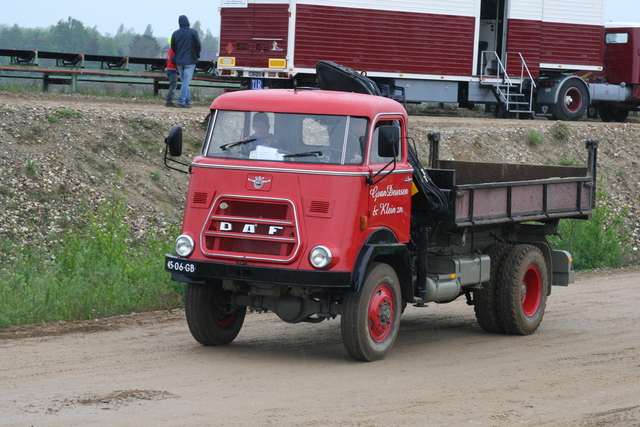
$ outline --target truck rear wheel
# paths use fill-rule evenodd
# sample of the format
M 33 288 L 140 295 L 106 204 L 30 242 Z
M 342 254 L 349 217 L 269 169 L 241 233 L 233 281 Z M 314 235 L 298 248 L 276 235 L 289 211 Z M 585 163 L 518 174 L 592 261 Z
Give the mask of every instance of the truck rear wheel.
M 477 321 L 481 328 L 487 332 L 492 333 L 504 333 L 500 322 L 497 305 L 497 294 L 498 276 L 502 262 L 513 246 L 507 243 L 496 243 L 489 245 L 483 252 L 491 258 L 490 277 L 489 282 L 482 285 L 482 289 L 474 292 L 474 309 Z
M 392 267 L 383 263 L 373 263 L 367 272 L 361 291 L 347 293 L 344 298 L 341 325 L 342 336 L 344 345 L 350 356 L 357 360 L 366 361 L 372 361 L 384 358 L 394 344 L 399 328 L 402 305 L 402 299 L 400 286 L 398 278 Z
M 575 79 L 571 79 L 564 82 L 559 90 L 558 101 L 552 108 L 552 113 L 557 119 L 566 121 L 577 120 L 582 117 L 589 103 L 589 97 L 585 84 Z
M 544 313 L 548 291 L 548 280 L 546 263 L 543 255 L 539 249 L 530 245 L 517 245 L 513 250 L 504 260 L 501 269 L 497 293 L 498 311 L 504 332 L 513 335 L 528 335 L 534 333 L 542 321 Z
M 246 307 L 235 308 L 231 304 L 230 294 L 223 290 L 219 283 L 212 284 L 187 284 L 185 298 L 185 309 L 188 326 L 193 337 L 200 343 L 206 346 L 219 346 L 228 344 L 236 338 L 243 324 L 246 313 Z

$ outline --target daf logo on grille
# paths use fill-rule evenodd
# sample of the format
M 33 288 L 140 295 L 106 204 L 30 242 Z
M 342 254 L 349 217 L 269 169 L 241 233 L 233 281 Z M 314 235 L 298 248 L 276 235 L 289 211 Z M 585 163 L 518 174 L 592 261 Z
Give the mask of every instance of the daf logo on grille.
M 239 224 L 240 227 L 242 227 L 242 233 L 246 233 L 255 234 L 258 232 L 257 228 L 257 224 Z M 231 222 L 220 222 L 220 231 L 224 231 L 233 232 L 234 227 Z M 267 235 L 275 235 L 284 229 L 284 227 L 272 225 L 268 227 Z
M 267 180 L 263 177 L 259 176 L 256 176 L 254 179 L 250 178 L 247 179 L 252 182 L 253 182 L 255 190 L 256 189 L 261 189 L 264 185 L 265 184 L 271 182 L 271 180 Z

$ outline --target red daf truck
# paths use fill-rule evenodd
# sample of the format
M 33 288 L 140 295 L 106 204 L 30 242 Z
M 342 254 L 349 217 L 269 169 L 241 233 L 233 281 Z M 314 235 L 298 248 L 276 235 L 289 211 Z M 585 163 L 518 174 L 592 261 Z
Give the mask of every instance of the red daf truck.
M 533 333 L 541 323 L 551 285 L 566 285 L 573 281 L 571 254 L 553 249 L 546 236 L 556 233 L 559 218 L 589 218 L 593 206 L 597 142 L 588 142 L 589 158 L 586 168 L 458 162 L 438 159 L 439 134 L 430 134 L 430 167 L 423 168 L 410 139 L 407 113 L 401 104 L 385 97 L 337 91 L 301 89 L 274 89 L 231 92 L 217 97 L 210 106 L 212 112 L 201 153 L 187 166 L 190 179 L 182 230 L 175 243 L 175 254 L 166 256 L 165 267 L 174 281 L 186 283 L 186 318 L 193 337 L 204 345 L 228 345 L 239 334 L 247 311 L 272 311 L 287 323 L 318 322 L 340 316 L 342 337 L 347 353 L 357 360 L 370 361 L 384 357 L 395 341 L 403 311 L 408 304 L 424 308 L 429 302 L 446 303 L 463 296 L 473 306 L 479 325 L 487 332 L 526 335 Z M 181 152 L 181 128 L 175 126 L 166 140 L 169 166 Z
M 408 103 L 433 102 L 458 104 L 465 107 L 482 104 L 499 117 L 530 117 L 534 114 L 552 119 L 573 120 L 583 116 L 586 110 L 592 118 L 598 115 L 605 121 L 621 121 L 640 106 L 640 71 L 638 67 L 640 43 L 640 25 L 634 24 L 604 24 L 605 0 L 427 0 L 420 2 L 401 0 L 391 2 L 380 0 L 331 0 L 320 2 L 312 0 L 247 0 L 220 7 L 221 27 L 217 75 L 241 78 L 246 88 L 291 88 L 296 80 L 298 86 L 315 86 L 315 63 L 324 59 L 342 64 L 362 72 L 375 81 L 384 95 Z

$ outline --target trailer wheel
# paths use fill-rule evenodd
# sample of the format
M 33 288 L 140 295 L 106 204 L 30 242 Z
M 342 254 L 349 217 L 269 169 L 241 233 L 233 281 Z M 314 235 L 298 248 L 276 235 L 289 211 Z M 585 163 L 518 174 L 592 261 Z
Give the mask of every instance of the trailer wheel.
M 237 336 L 243 324 L 246 313 L 246 307 L 233 307 L 230 302 L 231 301 L 229 293 L 223 290 L 218 282 L 213 284 L 187 284 L 185 298 L 185 308 L 187 324 L 192 335 L 198 342 L 206 346 L 219 346 L 231 343 Z
M 383 263 L 373 263 L 369 268 L 360 292 L 350 292 L 345 295 L 343 302 L 343 312 L 341 322 L 341 329 L 344 346 L 351 357 L 361 361 L 372 361 L 384 358 L 394 344 L 399 328 L 402 305 L 401 289 L 398 278 L 393 268 Z
M 491 258 L 490 277 L 489 282 L 482 285 L 482 289 L 474 292 L 474 310 L 478 323 L 483 330 L 490 333 L 503 333 L 504 331 L 500 323 L 500 319 L 498 314 L 497 301 L 496 297 L 497 293 L 498 277 L 501 265 L 507 254 L 512 250 L 513 246 L 507 243 L 496 243 L 489 245 L 483 252 Z
M 630 110 L 615 107 L 608 104 L 598 104 L 598 113 L 600 117 L 603 122 L 625 122 L 629 114 Z
M 497 293 L 498 311 L 504 332 L 513 335 L 528 335 L 534 333 L 542 321 L 544 313 L 548 291 L 548 280 L 546 263 L 543 255 L 539 249 L 530 245 L 517 245 L 513 250 L 504 260 L 501 269 Z
M 570 79 L 563 83 L 559 91 L 558 98 L 558 102 L 553 106 L 552 111 L 553 115 L 558 119 L 568 121 L 577 120 L 582 117 L 589 103 L 589 98 L 587 90 L 585 86 L 582 82 L 575 79 Z

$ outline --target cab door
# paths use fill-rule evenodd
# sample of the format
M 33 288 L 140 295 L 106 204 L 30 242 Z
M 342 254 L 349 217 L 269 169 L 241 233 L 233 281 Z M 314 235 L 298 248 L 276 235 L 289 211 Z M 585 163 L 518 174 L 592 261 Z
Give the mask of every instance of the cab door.
M 367 162 L 370 173 L 368 185 L 369 228 L 385 227 L 391 229 L 402 244 L 408 242 L 410 237 L 410 223 L 412 184 L 412 168 L 408 161 L 408 157 L 405 127 L 406 123 L 403 116 L 396 117 L 382 116 L 372 125 L 371 140 L 367 154 Z M 391 156 L 380 155 L 379 146 L 381 131 L 383 126 L 399 126 L 401 139 L 398 145 L 399 149 L 395 157 Z

